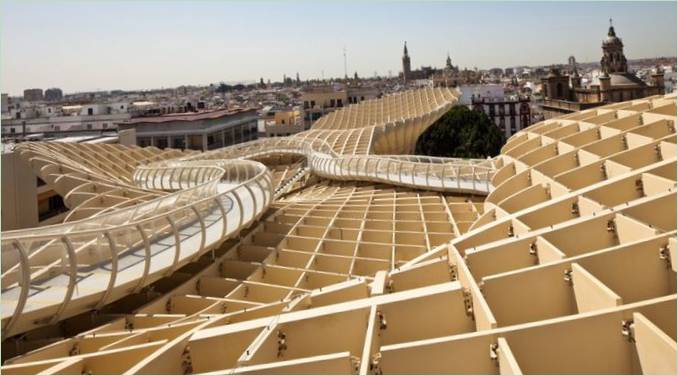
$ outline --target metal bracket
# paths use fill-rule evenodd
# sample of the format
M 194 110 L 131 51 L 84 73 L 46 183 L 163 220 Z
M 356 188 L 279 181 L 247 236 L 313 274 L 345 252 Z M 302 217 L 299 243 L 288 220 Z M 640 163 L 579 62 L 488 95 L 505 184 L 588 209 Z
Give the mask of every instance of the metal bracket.
M 384 313 L 382 311 L 378 310 L 377 313 L 377 317 L 379 321 L 379 330 L 386 330 L 387 328 L 387 321 L 386 321 Z
M 191 358 L 190 346 L 186 346 L 183 351 L 182 354 L 182 365 L 183 373 L 186 374 L 192 374 L 193 372 L 192 357 Z
M 660 248 L 659 253 L 659 259 L 664 260 L 666 265 L 667 269 L 671 269 L 671 263 L 669 246 L 668 243 L 667 243 Z
M 458 280 L 458 273 L 457 266 L 455 265 L 449 265 L 448 271 L 449 269 L 450 279 L 451 281 L 455 281 Z
M 499 350 L 498 345 L 497 343 L 493 343 L 491 344 L 490 345 L 489 352 L 489 356 L 492 361 L 497 362 L 498 362 L 498 354 Z
M 351 356 L 350 359 L 351 364 L 354 374 L 358 374 L 360 370 L 360 358 L 356 356 Z
M 564 281 L 571 285 L 573 284 L 572 277 L 572 270 L 570 269 L 566 269 L 563 274 L 564 274 L 564 278 L 563 276 Z
M 533 256 L 537 256 L 537 247 L 536 242 L 531 242 L 529 246 L 529 254 Z
M 279 358 L 283 357 L 285 351 L 287 350 L 286 335 L 282 330 L 278 330 L 277 333 L 277 345 L 278 343 L 277 357 Z
M 607 231 L 610 232 L 616 232 L 616 224 L 614 220 L 612 219 L 607 221 Z
M 381 355 L 380 351 L 377 353 L 373 354 L 372 359 L 371 357 L 369 368 L 371 373 L 375 375 L 382 375 L 383 373 L 380 367 Z
M 628 341 L 633 343 L 635 342 L 634 329 L 634 324 L 633 320 L 622 320 L 621 323 L 622 328 L 621 330 L 621 334 L 626 337 Z
M 637 192 L 639 192 L 641 196 L 644 196 L 644 185 L 642 179 L 637 179 L 635 182 L 635 187 Z
M 80 354 L 79 342 L 75 342 L 71 348 L 69 352 L 69 356 L 75 356 Z
M 473 309 L 473 305 L 472 296 L 469 289 L 464 288 L 462 291 L 463 297 L 464 302 L 465 312 L 466 315 L 474 318 Z

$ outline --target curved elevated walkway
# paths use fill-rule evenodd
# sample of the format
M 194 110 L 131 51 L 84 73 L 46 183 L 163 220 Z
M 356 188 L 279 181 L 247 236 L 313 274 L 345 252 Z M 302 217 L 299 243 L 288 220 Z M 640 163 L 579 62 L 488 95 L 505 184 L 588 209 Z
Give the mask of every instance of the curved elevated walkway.
M 2 239 L 2 308 L 3 338 L 88 311 L 98 309 L 131 293 L 135 293 L 216 247 L 254 222 L 268 209 L 274 197 L 283 191 L 276 191 L 266 166 L 248 159 L 275 154 L 295 154 L 305 157 L 310 171 L 325 179 L 382 183 L 427 190 L 487 195 L 493 188 L 491 180 L 497 167 L 494 160 L 470 160 L 401 155 L 346 155 L 338 153 L 327 141 L 317 138 L 290 137 L 281 139 L 265 139 L 208 152 L 155 162 L 135 167 L 128 182 L 105 171 L 98 176 L 97 166 L 87 166 L 84 171 L 77 171 L 80 166 L 70 167 L 69 172 L 78 176 L 73 183 L 63 179 L 64 162 L 77 153 L 55 150 L 44 144 L 25 144 L 20 146 L 38 174 L 66 193 L 67 201 L 75 206 L 76 212 L 85 213 L 81 208 L 103 198 L 98 191 L 103 187 L 117 191 L 135 190 L 148 198 L 140 203 L 125 201 L 128 207 L 105 210 L 89 217 L 62 224 L 35 229 L 4 232 Z M 422 93 L 405 95 L 419 100 L 402 124 L 391 123 L 367 128 L 374 134 L 378 128 L 385 140 L 389 134 L 394 135 L 382 150 L 399 149 L 452 106 L 450 91 L 425 91 L 432 101 L 428 106 L 417 105 L 422 99 Z M 73 192 L 86 193 L 86 199 L 80 201 Z M 387 128 L 398 132 L 385 132 Z

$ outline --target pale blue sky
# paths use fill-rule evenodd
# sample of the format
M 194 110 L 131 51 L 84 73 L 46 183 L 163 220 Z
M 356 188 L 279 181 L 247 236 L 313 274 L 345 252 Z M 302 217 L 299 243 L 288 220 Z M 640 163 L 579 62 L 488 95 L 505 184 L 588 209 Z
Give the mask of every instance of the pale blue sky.
M 346 45 L 350 75 L 356 70 L 361 75 L 398 73 L 403 41 L 407 39 L 413 67 L 444 64 L 447 51 L 458 66 L 486 68 L 566 62 L 568 56 L 573 53 L 579 61 L 598 61 L 601 55 L 600 44 L 607 32 L 608 20 L 612 16 L 618 34 L 624 41 L 627 58 L 676 55 L 676 2 L 670 2 L 458 2 L 314 1 L 249 2 L 207 1 L 203 2 L 161 1 L 140 2 L 126 1 L 18 1 L 4 0 L 0 6 L 1 19 L 0 74 L 2 91 L 16 96 L 29 87 L 60 87 L 67 92 L 101 89 L 142 89 L 226 81 L 269 79 L 279 81 L 285 73 L 291 77 L 298 71 L 302 78 L 326 76 L 344 76 L 342 49 Z

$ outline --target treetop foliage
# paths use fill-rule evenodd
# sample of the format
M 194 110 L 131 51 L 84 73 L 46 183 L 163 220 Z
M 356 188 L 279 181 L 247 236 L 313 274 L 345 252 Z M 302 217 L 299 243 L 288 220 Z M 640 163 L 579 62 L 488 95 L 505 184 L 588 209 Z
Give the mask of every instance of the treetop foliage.
M 465 106 L 457 105 L 451 109 L 425 131 L 418 139 L 416 145 L 416 154 L 443 157 L 470 158 L 484 158 L 498 155 L 505 141 L 504 133 L 491 121 L 487 115 L 481 112 L 472 110 Z

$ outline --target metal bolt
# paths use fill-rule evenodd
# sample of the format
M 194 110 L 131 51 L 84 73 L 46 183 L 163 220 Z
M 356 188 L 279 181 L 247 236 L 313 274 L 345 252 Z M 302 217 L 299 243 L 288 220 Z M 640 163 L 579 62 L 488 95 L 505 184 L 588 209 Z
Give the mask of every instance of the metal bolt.
M 568 284 L 572 285 L 573 281 L 572 280 L 572 270 L 570 269 L 566 269 L 564 272 L 564 282 L 565 280 Z

